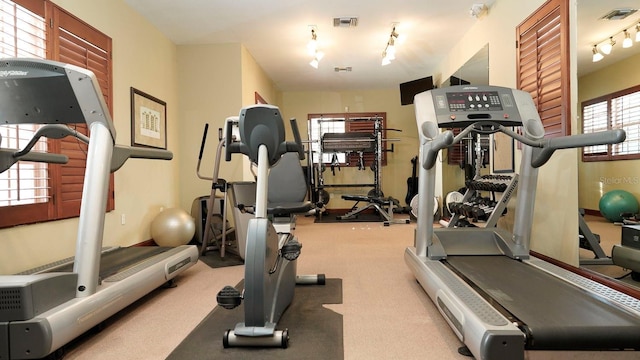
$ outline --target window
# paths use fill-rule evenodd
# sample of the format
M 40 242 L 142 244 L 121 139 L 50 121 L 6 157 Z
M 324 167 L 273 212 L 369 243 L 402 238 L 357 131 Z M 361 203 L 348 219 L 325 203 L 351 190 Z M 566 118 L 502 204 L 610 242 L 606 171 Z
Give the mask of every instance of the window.
M 345 117 L 324 117 L 312 117 L 309 119 L 310 139 L 320 139 L 322 134 L 329 133 L 346 133 L 345 121 Z M 315 164 L 319 163 L 319 156 L 321 148 L 321 145 L 319 141 L 315 141 L 310 143 L 312 154 L 312 162 Z M 331 163 L 335 154 L 332 153 L 322 153 L 322 163 Z M 346 163 L 346 158 L 345 153 L 337 153 L 337 158 L 340 163 Z
M 614 129 L 623 129 L 626 133 L 626 140 L 620 144 L 591 146 L 583 149 L 583 161 L 621 160 L 626 159 L 640 159 L 640 85 L 582 103 L 582 133 L 590 133 Z
M 71 64 L 92 70 L 98 78 L 108 107 L 112 109 L 111 93 L 112 89 L 111 58 L 111 39 L 47 0 L 0 0 L 0 57 L 17 57 L 46 58 Z M 60 140 L 41 140 L 36 150 L 66 154 L 70 161 L 64 165 L 50 165 L 39 163 L 18 162 L 9 170 L 0 175 L 0 227 L 5 227 L 79 216 L 87 146 L 73 137 Z M 23 147 L 37 129 L 35 125 L 1 125 L 0 129 L 1 147 L 18 149 Z M 111 177 L 107 211 L 114 209 L 113 177 Z M 78 123 L 75 129 L 87 135 L 87 127 Z
M 317 164 L 319 160 L 318 155 L 321 149 L 321 141 L 324 135 L 328 133 L 333 134 L 344 134 L 349 133 L 366 134 L 370 135 L 369 139 L 358 139 L 364 142 L 375 139 L 376 124 L 378 121 L 381 134 L 381 139 L 383 139 L 381 146 L 381 164 L 386 166 L 386 151 L 393 151 L 391 150 L 386 150 L 386 113 L 335 113 L 331 114 L 312 114 L 308 115 L 309 135 L 310 144 L 313 156 L 312 163 Z M 344 151 L 327 151 L 323 150 L 322 157 L 322 163 L 329 164 L 337 160 L 343 166 L 350 166 L 357 167 L 362 161 L 366 166 L 376 161 L 376 153 L 365 151 L 360 159 L 360 153 L 356 151 L 349 151 L 348 149 Z M 371 144 L 371 148 L 375 148 L 375 144 Z

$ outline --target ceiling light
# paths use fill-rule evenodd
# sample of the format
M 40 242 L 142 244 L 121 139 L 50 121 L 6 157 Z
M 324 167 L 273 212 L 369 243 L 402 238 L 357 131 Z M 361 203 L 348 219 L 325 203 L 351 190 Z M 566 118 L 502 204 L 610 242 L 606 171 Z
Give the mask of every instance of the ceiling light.
M 317 32 L 315 26 L 310 26 L 311 30 L 311 38 L 307 46 L 307 51 L 313 58 L 309 64 L 313 67 L 318 69 L 319 65 L 319 61 L 324 57 L 324 53 L 318 49 Z
M 312 28 L 311 31 L 311 39 L 307 44 L 307 48 L 308 52 L 310 55 L 314 55 L 317 49 L 317 35 L 315 31 L 316 30 Z
M 603 54 L 608 55 L 611 53 L 613 47 L 616 43 L 616 41 L 612 38 L 614 37 L 610 37 L 608 42 L 601 44 L 600 49 Z
M 400 35 L 396 32 L 396 28 L 394 24 L 389 39 L 382 54 L 383 59 L 381 65 L 383 66 L 387 65 L 391 63 L 391 61 L 395 59 L 396 50 L 395 43 Z
M 603 54 L 598 51 L 597 46 L 598 45 L 594 45 L 592 51 L 593 55 L 592 60 L 593 62 L 597 62 L 603 59 L 604 58 Z
M 625 29 L 624 32 L 624 39 L 622 45 L 623 48 L 628 48 L 632 46 L 633 45 L 633 41 L 629 32 Z

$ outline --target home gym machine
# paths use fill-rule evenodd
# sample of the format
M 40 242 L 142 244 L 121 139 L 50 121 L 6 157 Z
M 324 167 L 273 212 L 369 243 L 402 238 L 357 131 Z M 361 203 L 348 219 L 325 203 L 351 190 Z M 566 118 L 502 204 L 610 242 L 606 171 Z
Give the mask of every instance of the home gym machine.
M 275 327 L 281 316 L 292 301 L 296 284 L 324 284 L 324 275 L 296 276 L 296 260 L 300 254 L 302 246 L 291 233 L 278 234 L 267 214 L 299 213 L 309 211 L 313 206 L 309 201 L 297 203 L 282 203 L 269 210 L 268 193 L 269 171 L 281 158 L 286 152 L 298 152 L 300 160 L 304 159 L 304 151 L 295 119 L 290 121 L 296 142 L 285 142 L 285 133 L 283 121 L 279 109 L 271 105 L 254 105 L 241 109 L 238 124 L 240 135 L 239 141 L 231 142 L 231 127 L 227 125 L 225 161 L 230 161 L 233 153 L 245 154 L 252 162 L 257 164 L 256 193 L 254 212 L 255 216 L 248 223 L 245 260 L 244 290 L 242 294 L 232 286 L 227 286 L 217 294 L 217 303 L 225 309 L 234 309 L 244 300 L 244 321 L 237 324 L 233 330 L 227 330 L 223 337 L 223 347 L 242 346 L 267 347 L 288 347 L 288 330 L 276 330 Z
M 365 195 L 341 195 L 342 200 L 356 201 L 350 211 L 336 219 L 340 220 L 348 220 L 357 218 L 361 213 L 371 209 L 381 217 L 385 226 L 395 223 L 408 223 L 408 220 L 393 220 L 393 209 L 399 206 L 399 202 L 391 197 L 384 197 L 381 174 L 382 166 L 382 155 L 384 151 L 393 152 L 393 143 L 390 150 L 384 150 L 383 142 L 393 142 L 399 139 L 383 138 L 383 131 L 401 131 L 396 129 L 383 129 L 382 117 L 376 115 L 371 117 L 360 117 L 349 119 L 339 118 L 317 119 L 319 139 L 313 140 L 310 134 L 310 141 L 318 141 L 318 162 L 317 179 L 312 177 L 312 184 L 318 185 L 311 193 L 323 194 L 327 195 L 325 188 L 336 187 L 374 187 Z M 323 159 L 324 153 L 332 153 L 331 169 L 335 176 L 335 169 L 340 169 L 340 163 L 336 154 L 343 152 L 348 160 L 351 154 L 357 154 L 357 170 L 367 170 L 364 154 L 374 154 L 375 158 L 369 167 L 373 172 L 373 183 L 359 183 L 325 184 L 324 174 L 325 166 Z M 324 132 L 323 123 L 333 123 L 342 122 L 356 123 L 373 122 L 373 132 L 354 131 L 346 132 Z M 310 166 L 313 165 L 313 157 L 310 156 Z M 360 202 L 367 203 L 363 206 L 357 207 Z
M 415 96 L 416 116 L 420 141 L 419 212 L 428 215 L 418 217 L 414 246 L 405 250 L 405 262 L 458 338 L 466 345 L 460 351 L 470 352 L 477 359 L 524 359 L 524 350 L 589 350 L 640 349 L 640 304 L 639 300 L 570 271 L 529 255 L 538 168 L 546 163 L 555 150 L 621 142 L 626 138 L 623 130 L 544 139 L 544 129 L 530 95 L 520 90 L 491 86 L 454 86 L 425 92 Z M 523 147 L 513 233 L 500 228 L 448 228 L 434 229 L 431 213 L 424 210 L 431 208 L 435 189 L 435 161 L 440 150 L 453 144 L 470 131 L 490 133 L 501 132 L 521 142 Z M 451 131 L 440 132 L 440 128 L 464 128 L 455 138 Z M 508 128 L 521 125 L 522 136 Z
M 45 128 L 35 135 L 58 138 L 71 135 L 88 144 L 75 256 L 68 261 L 57 262 L 19 275 L 0 275 L 0 359 L 39 359 L 53 353 L 64 352 L 64 345 L 135 301 L 168 282 L 198 261 L 198 252 L 195 246 L 161 247 L 135 247 L 110 249 L 104 252 L 102 247 L 106 205 L 110 173 L 120 168 L 128 158 L 172 159 L 170 151 L 128 147 L 115 144 L 115 130 L 96 77 L 92 72 L 75 66 L 47 60 L 27 59 L 2 59 L 0 63 L 0 73 L 4 86 L 0 87 L 1 123 L 6 124 L 43 124 Z M 90 131 L 90 138 L 67 128 L 66 124 L 86 123 Z M 22 151 L 28 153 L 36 139 Z M 14 158 L 21 158 L 18 152 Z

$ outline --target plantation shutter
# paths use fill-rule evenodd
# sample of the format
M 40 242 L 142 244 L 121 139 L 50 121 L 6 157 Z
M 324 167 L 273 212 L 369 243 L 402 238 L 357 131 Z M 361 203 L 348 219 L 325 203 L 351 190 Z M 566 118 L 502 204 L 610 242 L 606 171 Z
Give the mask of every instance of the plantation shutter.
M 461 141 L 447 148 L 447 163 L 450 165 L 458 165 L 462 167 L 466 164 L 467 152 L 467 141 Z M 455 137 L 463 130 L 459 128 L 453 128 L 455 129 L 450 129 L 453 133 Z
M 603 131 L 608 129 L 608 101 L 599 101 L 592 104 L 585 105 L 583 108 L 582 122 L 583 120 L 583 133 L 587 134 L 588 133 Z M 596 146 L 591 146 L 583 148 L 583 155 L 606 155 L 608 151 L 608 145 L 598 145 Z
M 556 137 L 570 134 L 570 109 L 568 105 L 570 94 L 569 73 L 568 30 L 569 26 L 568 13 L 568 0 L 549 0 L 534 13 L 516 28 L 517 47 L 517 84 L 519 89 L 529 92 L 532 97 L 542 121 L 546 137 Z
M 52 24 L 53 59 L 91 70 L 97 77 L 106 103 L 111 111 L 112 107 L 111 90 L 111 64 L 110 60 L 111 48 L 111 39 L 60 8 L 54 7 Z M 74 138 L 68 138 L 56 140 L 56 146 L 61 152 L 69 157 L 69 162 L 59 168 L 59 177 L 62 185 L 56 189 L 58 219 L 79 216 L 86 162 L 87 145 Z M 107 211 L 114 209 L 113 175 L 111 175 Z M 86 135 L 88 131 L 86 124 L 77 124 L 77 130 Z M 82 38 L 76 34 L 82 34 Z
M 612 150 L 611 155 L 615 156 L 636 154 L 640 153 L 640 91 L 636 91 L 628 94 L 613 98 L 611 101 L 611 129 L 623 129 L 626 133 L 626 141 L 621 143 L 612 145 Z
M 366 114 L 346 114 L 347 119 L 352 121 L 347 122 L 346 131 L 349 132 L 361 132 L 371 134 L 375 134 L 375 120 L 376 118 L 380 120 L 380 125 L 382 129 L 381 134 L 381 139 L 386 139 L 386 113 L 378 114 L 364 113 Z M 377 161 L 376 158 L 377 154 L 371 152 L 363 153 L 363 161 L 365 166 L 369 166 Z M 386 165 L 386 151 L 387 147 L 386 141 L 381 141 L 381 165 Z M 348 163 L 353 164 L 357 164 L 359 160 L 359 154 L 355 153 L 350 153 L 348 156 Z
M 0 174 L 0 227 L 6 227 L 21 223 L 26 219 L 30 222 L 46 221 L 52 215 L 51 196 L 49 189 L 50 171 L 46 164 L 20 161 L 8 170 Z M 46 34 L 44 0 L 31 0 L 16 2 L 5 0 L 0 0 L 0 57 L 19 57 L 46 58 Z M 35 132 L 39 126 L 29 124 L 25 125 L 4 125 L 0 131 L 3 147 L 18 149 L 24 147 Z M 33 149 L 40 151 L 47 151 L 47 141 L 42 138 Z

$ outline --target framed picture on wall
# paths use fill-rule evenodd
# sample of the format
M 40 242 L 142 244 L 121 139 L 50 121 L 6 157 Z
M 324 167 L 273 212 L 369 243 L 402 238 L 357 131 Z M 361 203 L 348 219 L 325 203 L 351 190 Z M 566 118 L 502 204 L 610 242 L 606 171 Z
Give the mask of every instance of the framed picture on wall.
M 161 100 L 141 91 L 131 87 L 131 146 L 149 147 L 163 149 L 167 149 L 166 126 L 166 103 Z

